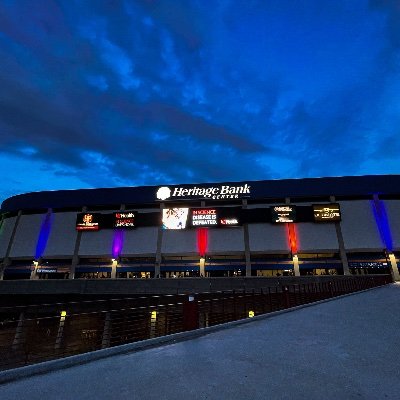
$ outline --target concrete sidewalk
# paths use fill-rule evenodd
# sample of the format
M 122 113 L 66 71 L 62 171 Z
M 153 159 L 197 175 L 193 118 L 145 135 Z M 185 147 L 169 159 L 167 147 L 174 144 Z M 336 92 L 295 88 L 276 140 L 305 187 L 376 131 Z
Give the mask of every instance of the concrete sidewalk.
M 400 399 L 400 284 L 380 288 L 294 311 L 190 340 L 129 354 L 116 356 L 87 364 L 5 384 L 0 389 L 0 400 L 17 399 L 72 399 L 76 400 L 97 399 L 279 399 Z

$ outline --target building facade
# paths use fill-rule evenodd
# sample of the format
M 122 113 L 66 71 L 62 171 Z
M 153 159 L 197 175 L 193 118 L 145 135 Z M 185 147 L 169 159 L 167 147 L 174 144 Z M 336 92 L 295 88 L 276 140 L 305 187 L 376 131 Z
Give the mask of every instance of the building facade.
M 169 278 L 191 276 L 229 277 L 236 276 L 259 276 L 392 273 L 396 280 L 399 275 L 398 264 L 400 256 L 400 175 L 371 176 L 235 182 L 188 185 L 174 185 L 97 189 L 67 190 L 30 193 L 12 197 L 4 201 L 1 207 L 0 247 L 1 279 L 34 279 Z

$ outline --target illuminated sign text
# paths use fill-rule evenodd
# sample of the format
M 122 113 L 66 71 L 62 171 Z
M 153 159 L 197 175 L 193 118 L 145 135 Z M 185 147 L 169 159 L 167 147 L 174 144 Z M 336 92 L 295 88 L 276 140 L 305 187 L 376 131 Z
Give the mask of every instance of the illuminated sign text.
M 314 219 L 315 222 L 333 222 L 340 221 L 341 219 L 340 209 L 339 204 L 333 203 L 335 204 L 319 205 L 313 205 L 313 209 Z
M 223 185 L 204 187 L 196 187 L 191 188 L 177 187 L 172 188 L 164 186 L 157 189 L 156 198 L 159 200 L 186 198 L 207 198 L 219 200 L 220 199 L 238 199 L 244 197 L 250 197 L 251 191 L 251 186 L 247 184 L 244 184 L 239 186 Z
M 99 230 L 99 224 L 100 214 L 96 213 L 81 213 L 77 215 L 76 228 L 76 230 L 83 231 L 95 231 Z
M 296 221 L 296 207 L 292 205 L 281 205 L 272 207 L 271 208 L 272 223 L 291 223 Z
M 113 214 L 114 216 L 113 227 L 116 228 L 134 228 L 135 226 L 136 213 L 131 211 L 117 212 Z

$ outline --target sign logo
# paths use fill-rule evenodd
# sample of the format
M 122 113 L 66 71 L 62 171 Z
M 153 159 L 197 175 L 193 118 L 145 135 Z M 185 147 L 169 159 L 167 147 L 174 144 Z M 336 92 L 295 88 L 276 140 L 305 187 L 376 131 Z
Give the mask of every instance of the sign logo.
M 76 226 L 76 230 L 85 231 L 98 231 L 100 227 L 99 225 L 100 217 L 101 219 L 101 214 L 97 213 L 81 213 L 77 214 Z
M 158 189 L 156 193 L 156 197 L 158 200 L 175 199 L 182 199 L 205 198 L 216 200 L 227 199 L 237 199 L 246 197 L 250 197 L 251 186 L 246 183 L 238 186 L 224 185 L 218 185 L 206 187 L 198 187 L 196 186 L 188 188 L 184 187 L 175 187 L 171 189 L 165 186 Z
M 89 224 L 91 223 L 93 219 L 93 215 L 89 214 L 85 214 L 83 217 L 83 221 L 85 224 Z
M 167 187 L 160 187 L 157 192 L 156 195 L 157 199 L 161 200 L 165 200 L 171 197 L 171 190 Z
M 332 203 L 334 204 L 318 205 L 313 205 L 314 221 L 317 222 L 333 222 L 340 221 L 341 219 L 340 206 L 336 203 Z
M 135 228 L 135 223 L 136 213 L 131 211 L 126 212 L 125 211 L 121 212 L 117 212 L 112 215 L 114 216 L 113 223 L 113 227 L 116 228 Z
M 277 206 L 271 207 L 271 211 L 272 221 L 274 223 L 291 223 L 296 221 L 296 207 L 291 205 L 279 205 Z

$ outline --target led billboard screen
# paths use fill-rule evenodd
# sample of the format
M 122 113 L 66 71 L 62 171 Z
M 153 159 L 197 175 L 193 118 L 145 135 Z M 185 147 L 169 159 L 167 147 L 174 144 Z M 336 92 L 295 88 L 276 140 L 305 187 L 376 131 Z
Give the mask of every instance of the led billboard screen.
M 119 211 L 121 212 L 117 212 L 113 213 L 113 227 L 116 228 L 135 228 L 136 218 L 136 213 L 131 211 Z
M 210 209 L 212 208 L 208 209 L 192 209 L 191 212 L 191 226 L 196 227 L 213 226 L 217 226 L 218 224 L 218 212 L 216 208 Z
M 235 226 L 239 226 L 240 225 L 240 221 L 237 217 L 231 216 L 233 217 L 222 217 L 219 219 L 219 223 L 221 227 Z
M 331 204 L 313 205 L 313 209 L 314 219 L 315 222 L 333 222 L 340 221 L 341 219 L 340 208 L 339 204 L 335 203 Z
M 240 210 L 232 208 L 224 207 L 218 208 L 208 208 L 190 209 L 190 227 L 221 227 L 236 226 L 240 225 Z
M 100 218 L 101 214 L 97 213 L 81 213 L 77 215 L 76 226 L 76 230 L 81 231 L 96 231 L 100 229 Z
M 272 222 L 275 223 L 289 223 L 296 222 L 296 207 L 292 205 L 277 205 L 279 206 L 275 206 L 271 207 L 271 212 Z
M 162 210 L 162 225 L 163 229 L 184 229 L 186 228 L 189 211 L 189 208 L 167 208 Z

